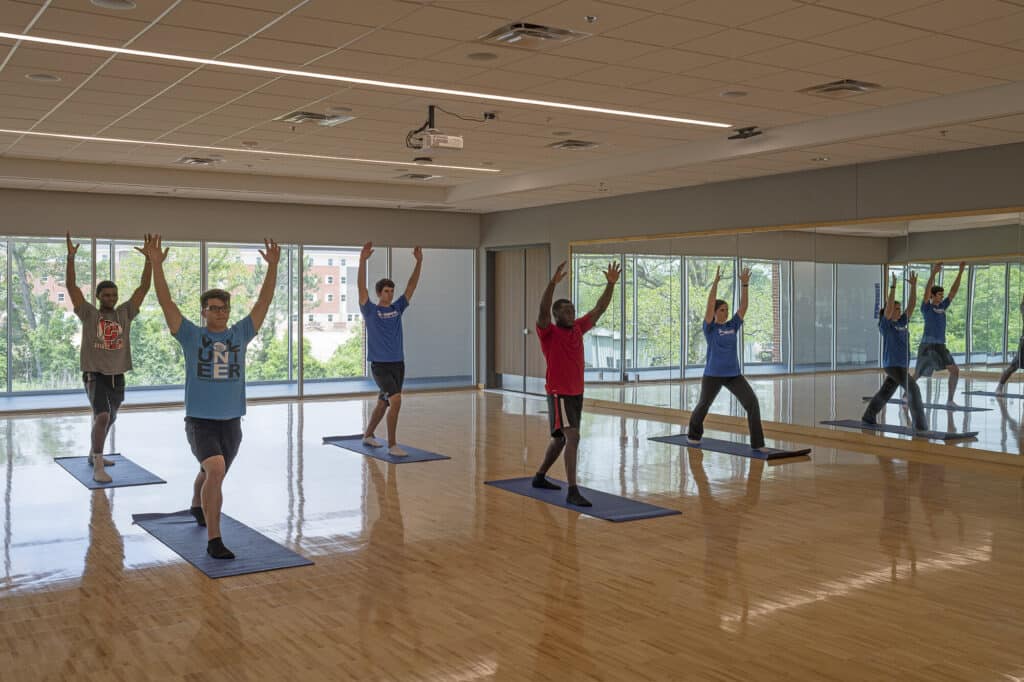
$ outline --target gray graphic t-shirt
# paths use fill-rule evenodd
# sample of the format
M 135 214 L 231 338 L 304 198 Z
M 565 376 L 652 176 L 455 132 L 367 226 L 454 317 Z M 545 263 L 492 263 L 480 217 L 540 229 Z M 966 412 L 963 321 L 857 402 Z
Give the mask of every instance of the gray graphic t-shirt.
M 129 299 L 111 311 L 101 311 L 87 301 L 75 309 L 75 313 L 82 321 L 82 337 L 80 359 L 82 372 L 96 372 L 107 375 L 122 374 L 132 369 L 130 345 L 130 326 L 132 321 L 138 314 L 138 310 Z

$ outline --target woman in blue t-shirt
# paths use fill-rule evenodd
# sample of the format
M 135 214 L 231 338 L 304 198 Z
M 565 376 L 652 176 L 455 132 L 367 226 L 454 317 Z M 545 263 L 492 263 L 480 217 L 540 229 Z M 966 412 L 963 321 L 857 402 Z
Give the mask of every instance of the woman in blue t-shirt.
M 695 445 L 699 443 L 703 435 L 703 422 L 710 407 L 723 386 L 735 396 L 747 413 L 750 435 L 751 447 L 756 450 L 765 446 L 757 397 L 740 371 L 737 350 L 737 340 L 748 305 L 748 288 L 751 271 L 745 267 L 739 276 L 742 287 L 739 307 L 735 315 L 729 318 L 728 302 L 717 298 L 717 290 L 721 275 L 719 267 L 709 292 L 704 321 L 702 327 L 707 343 L 707 358 L 698 403 L 691 415 L 688 430 L 688 440 Z
M 883 339 L 883 369 L 886 375 L 885 381 L 869 403 L 862 418 L 863 423 L 873 425 L 877 423 L 877 416 L 898 388 L 902 385 L 907 395 L 915 431 L 928 431 L 928 421 L 925 414 L 919 389 L 915 381 L 909 372 L 909 319 L 915 310 L 917 295 L 916 287 L 917 275 L 912 271 L 909 277 L 910 289 L 907 312 L 901 313 L 900 303 L 895 300 L 896 277 L 894 273 L 884 309 L 880 309 L 878 327 Z

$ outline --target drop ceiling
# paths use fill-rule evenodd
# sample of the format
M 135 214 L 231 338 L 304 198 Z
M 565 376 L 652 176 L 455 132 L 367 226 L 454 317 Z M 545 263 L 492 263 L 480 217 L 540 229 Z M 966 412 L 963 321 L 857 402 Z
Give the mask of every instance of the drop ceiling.
M 114 12 L 81 0 L 0 0 L 0 31 L 256 65 L 727 122 L 736 127 L 756 125 L 766 131 L 762 137 L 728 142 L 729 131 L 453 96 L 429 95 L 23 42 L 0 38 L 0 129 L 185 145 L 165 147 L 0 133 L 0 186 L 181 195 L 362 205 L 424 205 L 487 212 L 1024 141 L 1024 18 L 1024 3 L 998 0 L 732 0 L 640 0 L 613 2 L 578 0 L 459 0 L 428 2 L 389 0 L 136 0 L 136 9 Z M 446 168 L 427 183 L 398 179 L 419 168 L 404 143 L 406 132 L 422 124 L 429 103 L 476 120 L 485 111 L 498 111 L 497 121 L 479 122 L 438 114 L 438 129 L 465 137 L 465 149 L 431 154 L 438 164 L 500 169 L 495 175 Z M 591 37 L 541 50 L 482 44 L 477 38 L 514 20 L 582 31 Z M 846 77 L 882 84 L 877 92 L 836 100 L 799 93 L 804 88 Z M 356 119 L 335 127 L 293 126 L 272 119 L 294 110 L 328 113 L 340 107 Z M 204 147 L 226 148 L 215 167 L 185 169 L 173 164 L 184 155 L 209 156 Z M 600 143 L 593 149 L 563 152 L 547 146 L 568 137 Z M 299 157 L 308 154 L 388 160 L 395 164 L 375 165 Z M 28 80 L 27 74 L 59 75 L 57 83 Z M 482 51 L 494 55 L 485 62 L 468 56 Z M 743 97 L 722 97 L 724 91 L 746 92 Z

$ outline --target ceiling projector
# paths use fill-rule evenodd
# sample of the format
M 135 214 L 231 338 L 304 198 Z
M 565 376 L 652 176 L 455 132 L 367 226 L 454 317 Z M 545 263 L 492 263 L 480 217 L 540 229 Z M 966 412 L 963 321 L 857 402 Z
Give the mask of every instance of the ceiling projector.
M 442 134 L 435 129 L 430 129 L 425 131 L 418 136 L 421 144 L 419 148 L 424 151 L 435 149 L 462 150 L 464 146 L 463 136 Z

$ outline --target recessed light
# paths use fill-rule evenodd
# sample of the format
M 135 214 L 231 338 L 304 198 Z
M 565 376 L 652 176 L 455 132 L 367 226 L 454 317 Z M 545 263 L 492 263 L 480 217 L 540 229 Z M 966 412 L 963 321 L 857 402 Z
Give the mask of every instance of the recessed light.
M 57 75 L 48 73 L 31 73 L 25 75 L 25 78 L 33 81 L 50 83 L 62 81 L 61 77 Z
M 119 11 L 125 11 L 135 9 L 138 5 L 132 0 L 91 0 L 91 4 L 101 8 Z
M 739 98 L 744 97 L 748 95 L 748 91 L 736 90 L 727 90 L 720 93 L 720 97 L 733 98 Z
M 498 59 L 498 55 L 492 52 L 473 52 L 466 55 L 468 59 L 476 61 L 492 61 Z
M 404 83 L 256 65 L 156 52 L 114 47 L 90 43 L 49 38 L 19 33 L 0 32 L 0 38 L 30 43 L 44 44 L 95 51 L 111 54 L 118 54 L 192 64 L 199 64 L 248 71 L 353 84 L 372 87 L 522 104 L 548 108 L 586 112 L 591 113 L 719 128 L 732 128 L 730 124 L 704 120 L 599 107 L 552 101 Z
M 9 134 L 59 139 L 76 140 L 101 143 L 114 143 L 194 150 L 205 150 L 222 152 L 262 154 L 262 160 L 270 160 L 277 157 L 288 158 L 301 158 L 356 163 L 396 165 L 398 161 L 299 153 L 244 149 L 216 146 L 192 145 L 176 143 L 117 138 L 101 137 L 10 129 L 0 129 L 0 134 Z M 490 173 L 501 172 L 497 169 L 439 164 L 433 163 L 428 159 L 422 162 L 434 168 L 440 168 Z M 221 157 L 208 154 L 205 158 Z

